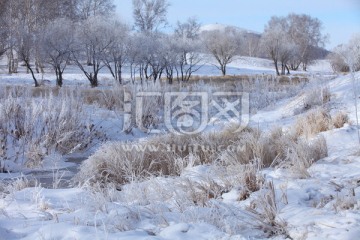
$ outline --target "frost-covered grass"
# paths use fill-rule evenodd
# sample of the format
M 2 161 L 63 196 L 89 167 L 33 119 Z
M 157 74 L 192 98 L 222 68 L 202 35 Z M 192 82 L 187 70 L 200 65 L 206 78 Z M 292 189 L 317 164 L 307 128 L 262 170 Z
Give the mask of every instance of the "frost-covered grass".
M 336 112 L 333 116 L 330 115 L 329 110 L 323 107 L 319 107 L 310 111 L 303 116 L 298 118 L 295 124 L 295 131 L 297 135 L 303 135 L 308 138 L 313 136 L 321 132 L 324 132 L 336 128 L 342 128 L 345 124 L 349 122 L 349 117 L 345 112 L 341 111 Z
M 42 164 L 42 160 L 48 155 L 52 153 L 57 152 L 64 154 L 83 149 L 91 142 L 94 137 L 95 130 L 93 125 L 91 125 L 89 114 L 84 110 L 84 104 L 80 96 L 72 91 L 58 91 L 56 95 L 51 91 L 44 92 L 44 94 L 37 97 L 33 96 L 33 92 L 29 89 L 24 89 L 12 88 L 10 91 L 8 87 L 7 92 L 3 91 L 0 95 L 1 96 L 0 109 L 0 156 L 3 168 L 2 171 L 15 171 L 14 166 L 17 166 L 17 171 L 23 167 L 36 167 Z
M 298 135 L 283 132 L 281 128 L 277 128 L 269 132 L 264 132 L 257 129 L 248 128 L 239 133 L 235 132 L 236 126 L 232 126 L 221 131 L 212 132 L 195 135 L 163 135 L 156 137 L 150 137 L 145 141 L 127 143 L 121 142 L 112 142 L 104 144 L 96 153 L 83 163 L 77 176 L 77 181 L 83 184 L 94 184 L 99 183 L 103 185 L 114 184 L 120 186 L 125 183 L 136 181 L 152 176 L 180 176 L 186 167 L 196 166 L 204 164 L 219 165 L 227 168 L 234 165 L 245 165 L 257 161 L 260 168 L 272 166 L 278 166 L 290 168 L 302 177 L 308 177 L 307 170 L 313 162 L 327 156 L 326 141 L 320 137 L 310 141 L 303 139 Z
M 337 239 L 357 239 L 360 224 L 359 153 L 356 143 L 356 126 L 350 124 L 354 119 L 352 98 L 348 94 L 351 85 L 345 76 L 334 80 L 321 81 L 321 88 L 311 85 L 314 79 L 309 78 L 311 83 L 263 81 L 259 77 L 247 82 L 238 82 L 234 79 L 212 83 L 199 80 L 195 83 L 166 85 L 162 83 L 114 87 L 102 86 L 98 90 L 80 86 L 76 93 L 65 91 L 76 87 L 64 87 L 62 91 L 37 89 L 31 93 L 22 90 L 10 97 L 1 99 L 0 106 L 6 100 L 18 103 L 9 106 L 32 106 L 43 101 L 52 101 L 53 108 L 36 105 L 39 109 L 45 109 L 38 126 L 42 126 L 46 113 L 58 110 L 56 101 L 80 105 L 81 123 L 91 127 L 95 117 L 102 127 L 95 129 L 116 137 L 124 109 L 123 95 L 124 89 L 133 96 L 142 91 L 148 92 L 157 91 L 163 93 L 173 91 L 195 92 L 200 91 L 250 91 L 253 103 L 253 115 L 249 126 L 239 133 L 234 133 L 238 126 L 225 123 L 214 125 L 202 133 L 190 136 L 169 134 L 164 131 L 158 135 L 148 135 L 140 132 L 135 124 L 131 132 L 123 132 L 117 137 L 107 139 L 82 165 L 75 180 L 80 184 L 76 187 L 66 189 L 45 189 L 30 177 L 18 175 L 14 181 L 0 181 L 0 238 L 11 239 L 226 239 L 287 239 L 321 239 L 333 236 Z M 163 131 L 160 106 L 165 99 L 160 97 L 144 103 L 145 109 L 150 117 L 142 119 L 148 128 L 155 127 Z M 53 144 L 49 144 L 49 152 L 67 152 Z M 54 168 L 53 175 L 55 188 L 61 175 Z M 311 103 L 309 108 L 304 107 L 306 103 Z M 67 96 L 62 101 L 59 96 Z

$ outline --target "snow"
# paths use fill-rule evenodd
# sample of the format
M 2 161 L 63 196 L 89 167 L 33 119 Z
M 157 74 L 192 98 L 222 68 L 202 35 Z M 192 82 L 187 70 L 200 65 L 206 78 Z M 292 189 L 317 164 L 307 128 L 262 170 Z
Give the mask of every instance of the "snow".
M 219 31 L 223 31 L 228 27 L 234 28 L 240 31 L 247 32 L 247 33 L 251 33 L 259 35 L 261 34 L 258 32 L 257 32 L 243 28 L 242 28 L 235 26 L 228 25 L 217 23 L 213 23 L 215 24 L 210 24 L 202 25 L 200 28 L 200 32 L 207 31 L 213 31 L 217 30 Z
M 222 194 L 220 199 L 213 199 L 204 206 L 195 205 L 185 198 L 185 191 L 179 187 L 186 181 L 201 182 L 209 177 L 215 181 L 220 182 L 210 165 L 193 166 L 188 166 L 180 177 L 155 177 L 144 181 L 127 184 L 119 191 L 107 192 L 112 202 L 104 194 L 94 192 L 86 188 L 75 187 L 62 189 L 47 189 L 40 186 L 28 187 L 21 189 L 12 188 L 0 198 L 0 239 L 170 239 L 262 239 L 267 238 L 261 230 L 253 228 L 254 219 L 243 211 L 261 192 L 254 192 L 246 201 L 239 201 L 240 188 L 234 188 Z M 358 239 L 360 234 L 360 149 L 357 140 L 357 130 L 354 105 L 353 84 L 349 74 L 322 81 L 323 87 L 328 87 L 332 95 L 332 110 L 344 110 L 349 113 L 350 123 L 339 129 L 335 129 L 322 133 L 326 140 L 328 149 L 328 156 L 314 163 L 308 170 L 311 177 L 306 179 L 295 178 L 285 169 L 268 168 L 261 171 L 265 179 L 273 181 L 278 198 L 278 217 L 286 221 L 289 234 L 293 239 Z M 295 111 L 303 101 L 304 96 L 300 94 L 280 101 L 277 105 L 259 111 L 251 117 L 251 125 L 266 129 L 278 125 L 285 128 L 296 121 Z M 249 58 L 240 58 L 230 64 L 229 74 L 274 74 L 271 62 L 263 59 Z M 109 120 L 102 123 L 104 128 L 112 134 L 110 138 L 122 141 L 131 141 L 148 136 L 138 130 L 131 135 L 115 131 L 115 124 L 120 124 L 115 114 L 98 111 L 93 116 L 98 120 L 105 116 Z M 46 170 L 64 169 L 74 167 L 74 163 L 67 162 L 62 155 L 47 157 L 43 166 Z M 17 75 L 7 75 L 0 72 L 0 84 L 32 84 L 30 77 L 23 72 Z M 80 85 L 86 87 L 87 83 L 83 76 L 73 69 L 65 75 L 64 85 Z M 334 75 L 326 61 L 320 61 L 309 68 L 312 74 Z M 209 63 L 197 75 L 218 75 L 218 70 Z M 111 86 L 108 73 L 103 73 L 101 81 L 103 86 Z M 54 82 L 52 74 L 48 73 L 43 77 Z M 6 161 L 1 161 L 2 167 L 13 163 Z M 9 178 L 9 174 L 0 174 L 1 179 Z M 284 239 L 286 236 L 271 236 L 275 239 Z M 93 153 L 94 149 L 85 156 Z M 12 172 L 15 177 L 20 176 Z M 19 166 L 7 166 L 13 168 Z M 358 72 L 356 78 L 360 77 Z

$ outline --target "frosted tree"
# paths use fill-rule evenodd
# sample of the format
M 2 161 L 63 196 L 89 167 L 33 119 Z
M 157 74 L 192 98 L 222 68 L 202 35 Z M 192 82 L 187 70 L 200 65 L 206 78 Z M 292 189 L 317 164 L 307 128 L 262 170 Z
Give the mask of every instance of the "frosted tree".
M 281 75 L 285 74 L 285 68 L 289 74 L 289 69 L 297 70 L 302 63 L 303 70 L 306 70 L 309 63 L 313 60 L 317 58 L 318 49 L 324 46 L 327 37 L 321 33 L 322 25 L 320 21 L 316 18 L 313 18 L 308 15 L 303 15 L 291 14 L 286 17 L 272 17 L 265 27 L 264 33 L 261 39 L 261 44 L 262 48 L 266 53 L 274 62 L 275 68 L 278 75 L 280 75 L 279 66 L 281 62 Z
M 223 30 L 219 30 L 207 31 L 203 32 L 203 41 L 207 51 L 214 57 L 218 64 L 217 68 L 222 71 L 221 72 L 224 77 L 226 74 L 226 69 L 228 64 L 231 63 L 240 52 L 241 46 L 241 34 L 236 28 L 228 27 Z
M 8 70 L 9 74 L 17 73 L 19 60 L 18 53 L 18 47 L 20 46 L 21 36 L 23 36 L 24 27 L 26 23 L 30 23 L 30 21 L 25 21 L 28 19 L 24 13 L 25 7 L 20 8 L 21 4 L 26 4 L 23 0 L 19 1 L 13 0 L 5 0 L 1 2 L 1 7 L 2 11 L 1 13 L 2 23 L 2 27 L 6 27 L 6 35 L 7 37 L 5 41 L 7 51 L 6 52 L 7 57 L 8 61 Z
M 142 84 L 144 80 L 151 79 L 155 81 L 161 78 L 165 67 L 164 57 L 165 51 L 165 43 L 166 35 L 159 33 L 148 33 L 143 32 L 134 34 L 129 42 L 128 62 L 130 66 L 132 80 L 134 81 L 137 73 Z
M 101 69 L 106 66 L 104 60 L 111 50 L 116 40 L 115 37 L 113 28 L 109 25 L 107 19 L 100 17 L 91 17 L 83 22 L 76 30 L 76 41 L 72 50 L 72 59 L 79 68 L 84 74 L 89 81 L 92 87 L 97 87 L 99 83 L 98 80 L 98 75 Z M 87 63 L 84 63 L 86 56 L 88 52 L 91 56 L 91 63 L 90 67 Z
M 175 39 L 176 38 L 184 44 L 184 43 L 188 42 L 188 43 L 192 42 L 195 43 L 198 39 L 199 41 L 200 26 L 201 26 L 199 22 L 198 22 L 196 18 L 192 17 L 193 18 L 189 18 L 185 23 L 178 22 L 174 32 Z M 185 47 L 183 52 L 185 61 L 186 61 L 186 55 L 188 52 Z
M 243 42 L 244 40 L 243 48 L 242 52 L 247 53 L 248 56 L 253 57 L 257 56 L 259 52 L 260 36 L 260 34 L 253 33 L 249 32 L 245 32 L 244 34 L 243 32 Z
M 181 61 L 182 53 L 178 48 L 178 39 L 173 36 L 169 36 L 165 39 L 167 40 L 164 42 L 164 47 L 165 49 L 163 57 L 165 66 L 164 70 L 169 84 L 173 84 L 174 75 L 176 74 L 177 70 L 176 68 L 179 62 Z
M 176 37 L 184 39 L 188 39 L 195 40 L 199 38 L 200 28 L 201 26 L 199 22 L 195 17 L 190 17 L 192 18 L 188 18 L 187 21 L 182 23 L 178 21 L 174 32 Z
M 48 22 L 60 17 L 64 18 L 65 17 L 73 20 L 77 19 L 76 13 L 77 5 L 77 0 L 54 0 L 50 1 L 38 0 L 1 0 L 1 6 L 2 12 L 1 17 L 4 21 L 4 25 L 1 26 L 6 26 L 7 32 L 7 37 L 6 44 L 9 73 L 16 73 L 18 66 L 19 51 L 18 47 L 22 45 L 22 42 L 27 40 L 22 39 L 25 30 L 26 36 L 31 35 L 32 38 L 36 37 L 36 34 L 43 31 Z M 39 45 L 36 45 L 37 49 L 31 51 L 30 59 L 35 62 L 35 70 L 38 72 L 43 72 L 43 67 Z
M 262 36 L 261 41 L 261 46 L 263 50 L 273 61 L 277 75 L 285 74 L 286 65 L 290 59 L 292 55 L 292 50 L 294 46 L 292 42 L 288 33 L 289 27 L 288 23 L 285 18 L 281 17 L 272 17 L 268 23 L 265 27 L 265 30 Z M 281 73 L 279 68 L 281 67 Z
M 75 42 L 74 35 L 74 25 L 72 21 L 68 19 L 56 19 L 48 24 L 45 28 L 44 33 L 42 36 L 42 46 L 43 56 L 46 61 L 52 66 L 55 72 L 56 76 L 56 82 L 57 86 L 61 87 L 63 83 L 63 73 L 65 69 L 69 63 L 73 46 Z
M 118 21 L 114 21 L 109 23 L 111 28 L 113 28 L 114 42 L 109 49 L 109 53 L 105 55 L 104 62 L 107 67 L 116 81 L 122 84 L 122 70 L 124 66 L 128 61 L 129 49 L 129 42 L 131 41 L 130 36 L 130 30 L 128 26 Z
M 296 47 L 291 67 L 293 70 L 297 70 L 301 63 L 304 71 L 306 71 L 309 64 L 313 60 L 317 57 L 315 53 L 314 49 L 323 47 L 327 39 L 327 36 L 322 34 L 322 24 L 320 20 L 304 14 L 299 15 L 297 14 L 291 14 L 287 16 L 287 20 L 289 23 L 289 28 L 288 32 L 292 41 L 295 43 Z
M 200 29 L 200 23 L 194 18 L 189 18 L 186 22 L 182 23 L 178 22 L 175 31 L 173 38 L 173 50 L 174 48 L 173 54 L 177 55 L 177 61 L 175 65 L 176 72 L 178 80 L 184 81 L 188 81 L 193 73 L 203 66 L 200 63 L 202 59 L 200 53 L 200 45 L 201 45 L 199 37 Z
M 135 23 L 135 27 L 141 32 L 152 32 L 158 30 L 159 27 L 163 26 L 167 23 L 166 14 L 167 16 L 167 11 L 169 4 L 166 0 L 133 0 L 133 15 Z
M 7 39 L 9 31 L 8 30 L 8 26 L 6 20 L 6 14 L 5 7 L 6 1 L 2 2 L 0 2 L 0 58 L 6 51 Z
M 113 2 L 113 0 L 77 0 L 77 4 L 78 14 L 79 15 L 81 19 L 85 20 L 91 17 L 100 16 L 107 16 L 115 12 L 115 6 Z
M 146 80 L 151 79 L 156 83 L 156 80 L 161 78 L 165 65 L 164 61 L 163 56 L 165 52 L 164 41 L 166 39 L 166 35 L 161 33 L 156 34 L 152 33 L 153 34 L 148 34 L 142 36 L 145 41 L 142 47 L 142 61 L 139 62 L 143 64 L 142 71 L 143 69 L 143 75 Z
M 355 72 L 360 70 L 360 34 L 357 34 L 350 40 L 348 44 L 344 44 L 339 46 L 334 50 L 337 55 L 341 58 L 348 67 L 350 72 L 351 77 L 353 86 L 354 100 L 356 114 L 356 118 L 357 126 L 359 126 L 358 103 L 359 91 L 359 87 L 358 78 L 355 74 Z M 358 139 L 360 145 L 360 130 L 358 127 Z
M 31 63 L 31 55 L 33 55 L 38 46 L 36 46 L 39 42 L 36 41 L 36 39 L 35 35 L 27 32 L 26 29 L 22 29 L 18 32 L 20 32 L 21 39 L 18 43 L 17 49 L 19 57 L 24 63 L 27 69 L 31 74 L 34 82 L 35 87 L 39 87 L 40 86 L 35 75 L 34 71 L 33 66 Z

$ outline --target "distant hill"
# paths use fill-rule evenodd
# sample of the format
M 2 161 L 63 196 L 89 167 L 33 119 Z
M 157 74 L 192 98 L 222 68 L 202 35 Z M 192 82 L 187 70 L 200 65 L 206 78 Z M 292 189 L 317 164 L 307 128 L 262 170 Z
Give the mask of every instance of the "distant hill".
M 261 35 L 261 33 L 247 29 L 238 27 L 236 26 L 222 24 L 216 23 L 214 24 L 208 24 L 201 26 L 200 31 L 201 32 L 207 31 L 220 30 L 224 30 L 228 27 L 234 28 L 238 30 L 239 31 L 252 34 Z

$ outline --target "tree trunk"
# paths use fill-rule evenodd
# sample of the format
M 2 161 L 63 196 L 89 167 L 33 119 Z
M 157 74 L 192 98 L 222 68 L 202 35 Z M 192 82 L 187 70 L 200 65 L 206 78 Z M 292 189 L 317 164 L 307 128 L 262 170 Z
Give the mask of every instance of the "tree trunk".
M 39 60 L 35 60 L 35 64 L 36 70 L 37 73 L 41 73 L 44 74 L 44 69 L 40 61 Z
M 303 71 L 307 71 L 307 64 L 305 63 L 302 64 Z
M 91 72 L 90 75 L 89 80 L 92 88 L 98 87 L 98 84 L 97 73 L 94 74 L 94 76 Z
M 280 76 L 280 74 L 278 66 L 278 62 L 275 60 L 274 59 L 274 63 L 276 71 L 277 76 Z
M 221 64 L 221 71 L 223 76 L 226 76 L 226 65 L 225 64 Z
M 8 73 L 11 74 L 13 73 L 13 68 L 14 60 L 13 51 L 11 47 L 10 50 L 9 50 L 7 55 L 8 59 Z
M 120 63 L 117 68 L 117 72 L 118 78 L 119 83 L 122 84 L 122 66 Z
M 34 80 L 35 87 L 39 87 L 40 86 L 36 78 L 34 73 L 28 60 L 25 60 L 25 63 L 28 70 L 29 71 L 31 72 L 33 80 Z
M 285 64 L 283 63 L 281 63 L 281 75 L 285 75 Z
M 62 71 L 61 71 L 60 67 L 55 67 L 56 77 L 56 85 L 60 87 L 62 87 L 63 83 Z
M 290 70 L 288 66 L 286 65 L 285 64 L 286 71 L 287 69 L 287 74 L 290 75 Z

